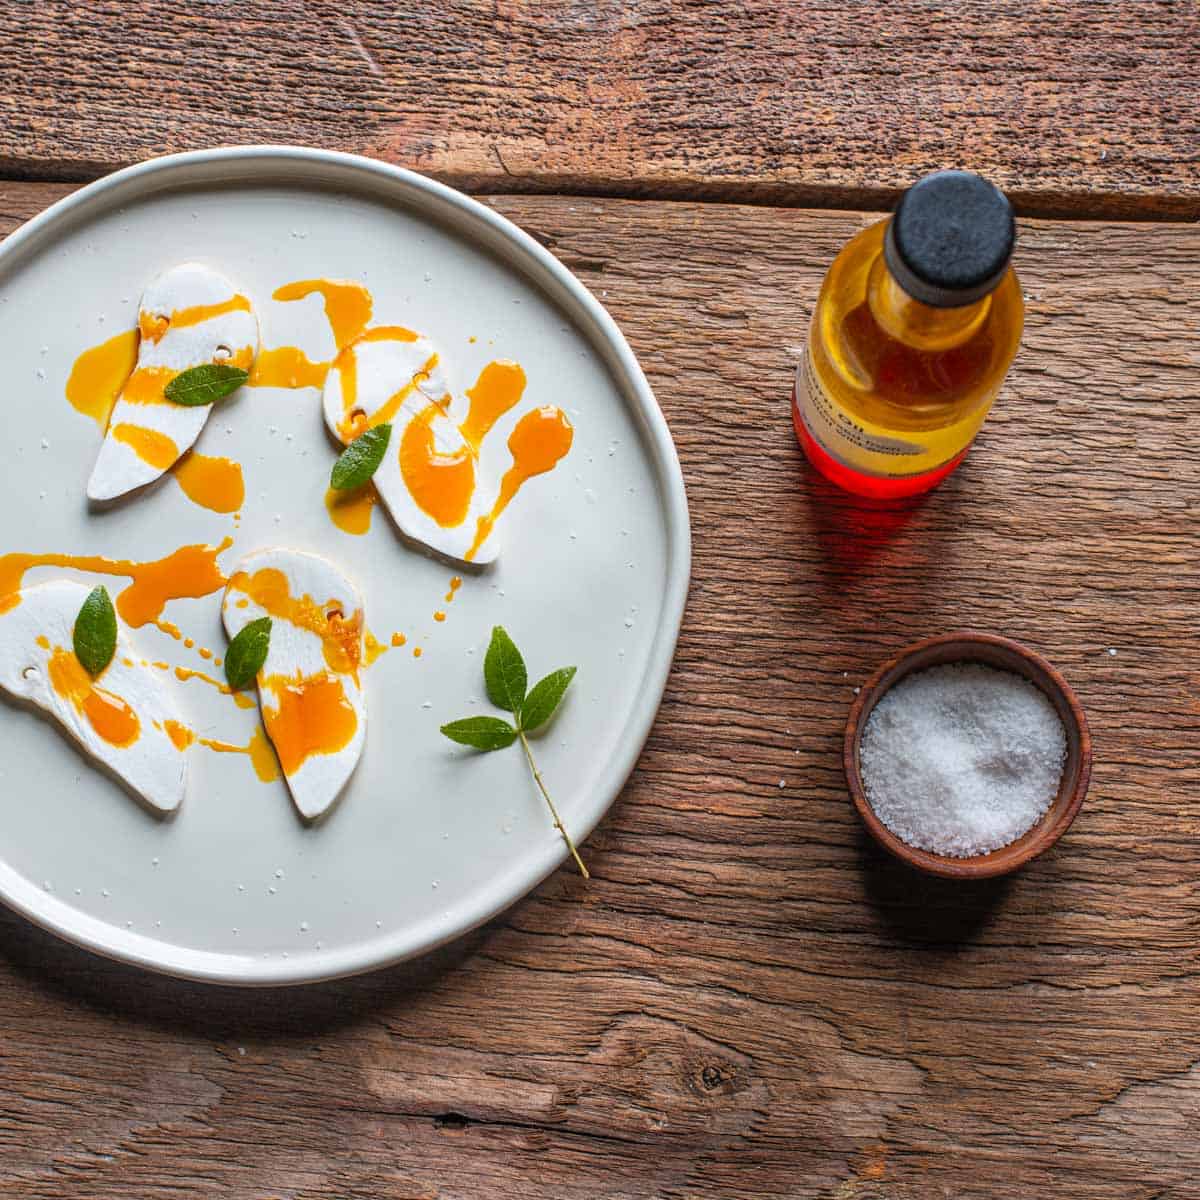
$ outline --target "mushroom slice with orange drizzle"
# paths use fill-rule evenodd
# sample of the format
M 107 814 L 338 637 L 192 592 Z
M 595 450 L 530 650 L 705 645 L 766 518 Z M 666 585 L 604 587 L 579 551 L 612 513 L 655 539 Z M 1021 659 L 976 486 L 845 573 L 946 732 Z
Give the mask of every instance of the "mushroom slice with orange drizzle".
M 219 272 L 192 262 L 170 269 L 152 282 L 141 296 L 138 319 L 140 337 L 137 361 L 113 407 L 102 446 L 87 489 L 90 500 L 110 501 L 159 479 L 197 441 L 213 405 L 184 406 L 167 399 L 163 391 L 173 378 L 187 369 L 215 362 L 250 370 L 259 347 L 258 323 L 250 302 Z
M 17 592 L 17 602 L 0 614 L 0 689 L 49 713 L 88 756 L 110 770 L 150 807 L 164 814 L 177 810 L 185 794 L 187 759 L 168 734 L 179 718 L 170 694 L 133 648 L 126 625 L 118 619 L 117 650 L 110 664 L 96 679 L 89 675 L 72 650 L 75 621 L 91 588 L 72 581 L 56 580 Z
M 366 709 L 361 683 L 364 666 L 364 617 L 362 600 L 356 588 L 337 567 L 317 555 L 276 547 L 244 557 L 230 578 L 222 610 L 226 630 L 231 640 L 251 621 L 268 616 L 272 622 L 269 653 L 257 680 L 264 726 L 276 752 L 297 809 L 306 820 L 318 818 L 336 801 L 358 764 L 365 743 Z
M 497 519 L 527 479 L 551 470 L 570 449 L 573 431 L 564 414 L 553 406 L 536 409 L 517 422 L 507 443 L 512 462 L 505 468 L 502 446 L 497 452 L 487 438 L 495 425 L 521 401 L 527 378 L 516 362 L 489 362 L 474 385 L 461 394 L 452 391 L 438 354 L 427 339 L 399 328 L 374 328 L 343 348 L 326 378 L 323 401 L 326 425 L 336 439 L 346 445 L 370 428 L 389 422 L 393 430 L 387 452 L 372 482 L 402 534 L 454 562 L 482 566 L 495 560 L 500 548 L 493 531 Z

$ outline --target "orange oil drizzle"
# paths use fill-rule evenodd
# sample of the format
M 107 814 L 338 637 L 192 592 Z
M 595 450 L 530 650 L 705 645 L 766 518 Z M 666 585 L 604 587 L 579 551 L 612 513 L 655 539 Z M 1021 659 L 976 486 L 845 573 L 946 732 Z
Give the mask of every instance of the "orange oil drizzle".
M 196 733 L 179 722 L 168 718 L 159 726 L 167 735 L 177 750 L 183 752 L 196 741 Z
M 163 619 L 156 619 L 151 623 L 162 632 L 176 641 L 183 641 L 183 635 L 179 627 L 170 622 Z
M 48 672 L 51 685 L 58 696 L 70 702 L 88 721 L 97 735 L 109 744 L 122 748 L 132 746 L 140 737 L 140 723 L 136 713 L 124 700 L 112 693 L 98 687 L 73 652 L 57 647 L 53 652 L 48 665 Z
M 326 491 L 325 504 L 330 517 L 335 526 L 346 533 L 357 536 L 365 535 L 370 529 L 373 511 L 379 498 L 374 485 L 368 484 L 351 491 L 341 491 L 331 488 Z
M 433 419 L 443 413 L 441 406 L 434 401 L 407 425 L 402 438 L 399 453 L 401 474 L 413 499 L 424 512 L 444 528 L 456 527 L 466 519 L 475 487 L 475 460 L 469 448 L 465 447 L 451 454 L 437 452 L 432 425 Z
M 463 582 L 462 577 L 455 576 L 450 579 L 449 589 L 444 598 L 446 603 L 451 603 L 454 599 L 457 592 L 461 587 Z
M 214 317 L 237 311 L 251 311 L 251 306 L 247 297 L 239 294 L 224 301 L 206 305 L 197 305 L 173 311 L 169 317 L 145 312 L 139 312 L 139 329 L 142 337 L 154 343 L 159 342 L 169 329 L 193 326 Z
M 217 754 L 247 754 L 255 773 L 262 784 L 273 784 L 280 776 L 280 765 L 263 728 L 259 726 L 251 735 L 250 742 L 243 746 L 235 745 L 231 742 L 220 742 L 215 738 L 206 738 L 198 737 L 190 730 L 184 730 L 184 736 L 189 739 L 187 745 L 196 742 Z
M 371 293 L 362 285 L 354 282 L 311 279 L 292 282 L 282 286 L 273 293 L 273 299 L 280 301 L 293 301 L 303 299 L 312 294 L 319 294 L 322 298 L 324 309 L 336 347 L 340 349 L 361 335 L 369 323 L 373 308 Z
M 229 581 L 229 589 L 243 593 L 274 618 L 285 620 L 316 635 L 322 641 L 325 660 L 331 671 L 357 676 L 362 659 L 363 617 L 361 609 L 347 618 L 335 601 L 329 599 L 322 606 L 307 595 L 298 598 L 291 595 L 286 574 L 274 568 L 263 568 L 251 575 L 238 571 Z
M 391 648 L 387 643 L 381 643 L 369 629 L 365 635 L 365 662 L 368 667 L 372 665 Z
M 264 386 L 295 389 L 305 387 L 322 387 L 331 364 L 324 362 L 312 362 L 300 348 L 291 346 L 273 348 L 260 350 L 247 382 L 247 386 Z
M 245 484 L 241 465 L 227 458 L 212 457 L 190 452 L 178 461 L 174 473 L 175 479 L 188 498 L 198 505 L 216 513 L 227 514 L 240 510 L 245 500 Z
M 396 648 L 403 647 L 406 643 L 407 639 L 403 633 L 396 632 L 392 634 L 391 643 L 391 647 Z
M 528 479 L 551 470 L 569 452 L 573 438 L 573 429 L 563 412 L 555 406 L 545 406 L 527 413 L 517 424 L 507 443 L 514 463 L 503 477 L 499 494 L 490 513 L 479 518 L 475 539 L 465 558 L 471 561 L 491 531 L 496 520 Z
M 433 616 L 435 621 L 440 623 L 446 621 L 446 612 L 439 610 L 434 612 Z
M 419 658 L 423 655 L 423 650 L 420 646 L 413 648 L 413 658 Z
M 173 440 L 161 432 L 140 426 L 121 423 L 111 429 L 111 436 L 116 440 L 130 447 L 140 460 L 161 471 L 169 469 L 179 457 L 179 449 Z
M 185 682 L 195 679 L 211 686 L 223 694 L 232 698 L 237 707 L 244 709 L 253 708 L 255 703 L 251 696 L 243 692 L 234 692 L 228 685 L 201 671 L 179 666 L 174 668 L 174 673 L 179 682 Z M 169 664 L 163 663 L 154 665 L 163 669 L 170 669 Z
M 325 673 L 310 678 L 273 676 L 264 681 L 264 692 L 270 692 L 275 697 L 276 707 L 272 708 L 264 701 L 262 709 L 266 728 L 285 775 L 292 776 L 312 756 L 336 753 L 350 743 L 357 729 L 358 718 L 345 693 L 343 680 Z
M 205 597 L 225 586 L 226 580 L 217 563 L 218 556 L 233 545 L 232 539 L 226 538 L 219 546 L 203 545 L 184 546 L 162 559 L 150 562 L 140 562 L 85 555 L 12 553 L 0 557 L 0 613 L 14 609 L 20 602 L 19 590 L 26 572 L 35 567 L 54 566 L 105 575 L 128 577 L 132 582 L 118 595 L 116 608 L 126 623 L 135 628 L 160 619 L 167 602 L 173 599 Z
M 96 421 L 102 429 L 106 429 L 112 409 L 121 390 L 135 368 L 138 351 L 138 334 L 136 330 L 126 330 L 86 350 L 75 360 L 65 387 L 66 398 L 76 410 Z
M 470 402 L 467 418 L 460 427 L 464 438 L 477 454 L 485 438 L 499 418 L 512 409 L 520 400 L 526 384 L 526 375 L 518 363 L 505 361 L 493 361 L 485 366 L 476 383 L 466 394 Z

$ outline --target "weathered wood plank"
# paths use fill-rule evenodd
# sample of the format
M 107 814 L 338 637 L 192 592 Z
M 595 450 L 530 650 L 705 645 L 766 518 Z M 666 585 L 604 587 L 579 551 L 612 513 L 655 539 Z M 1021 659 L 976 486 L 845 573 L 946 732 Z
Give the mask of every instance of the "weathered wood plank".
M 1011 190 L 1024 211 L 1040 215 L 1200 217 L 1199 21 L 1194 0 L 980 0 L 831 3 L 824 0 L 642 0 L 638 3 L 506 0 L 399 6 L 389 2 L 217 4 L 196 0 L 130 5 L 119 1 L 12 3 L 0 6 L 0 171 L 30 179 L 84 179 L 157 153 L 241 142 L 294 142 L 373 154 L 477 191 L 560 192 L 880 208 L 919 175 L 942 166 L 970 165 Z
M 1 1192 L 19 1200 L 208 1197 L 305 1200 L 646 1200 L 921 1200 L 940 1195 L 996 1200 L 1192 1200 L 1200 1167 L 1200 967 L 1195 946 L 1200 925 L 1196 532 L 1200 430 L 1200 229 L 1174 226 L 1024 222 L 1017 260 L 1029 307 L 1028 336 L 996 412 L 961 472 L 921 504 L 878 511 L 836 493 L 806 470 L 788 422 L 788 381 L 823 267 L 863 216 L 719 206 L 504 197 L 492 201 L 576 267 L 627 330 L 673 427 L 689 488 L 695 531 L 695 583 L 668 697 L 638 772 L 588 848 L 592 885 L 563 871 L 496 923 L 428 961 L 340 984 L 278 994 L 185 986 L 101 962 L 0 914 Z M 974 886 L 918 878 L 881 857 L 861 835 L 838 772 L 839 739 L 853 689 L 881 659 L 911 639 L 963 625 L 1000 631 L 1034 643 L 1063 668 L 1088 708 L 1098 751 L 1092 791 L 1075 827 L 1055 851 L 1013 879 Z M 65 190 L 44 185 L 0 184 L 0 233 Z

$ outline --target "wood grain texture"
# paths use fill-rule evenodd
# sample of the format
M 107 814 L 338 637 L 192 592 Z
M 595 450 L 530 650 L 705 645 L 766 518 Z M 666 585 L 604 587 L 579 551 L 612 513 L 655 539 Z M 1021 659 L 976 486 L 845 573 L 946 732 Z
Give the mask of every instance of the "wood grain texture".
M 876 510 L 833 491 L 805 467 L 788 420 L 789 383 L 822 270 L 864 216 L 712 206 L 499 196 L 492 201 L 575 268 L 618 317 L 646 368 L 677 440 L 695 521 L 695 582 L 665 705 L 634 778 L 587 848 L 591 885 L 564 870 L 493 924 L 429 960 L 343 983 L 289 992 L 243 992 L 181 984 L 102 962 L 0 914 L 0 1191 L 7 1199 L 454 1200 L 959 1200 L 1194 1200 L 1200 1193 L 1200 899 L 1196 527 L 1200 489 L 1200 230 L 1181 226 L 1024 222 L 1017 263 L 1030 309 L 1025 343 L 994 415 L 961 471 L 923 502 Z M 1097 751 L 1091 792 L 1075 825 L 1055 850 L 1013 878 L 974 886 L 919 877 L 883 857 L 862 834 L 840 777 L 839 748 L 853 689 L 902 644 L 962 625 L 1003 632 L 1041 649 L 1068 677 L 1088 710 Z M 65 189 L 0 184 L 0 232 Z
M 720 0 L 505 0 L 406 5 L 374 0 L 217 4 L 196 0 L 126 4 L 120 0 L 0 2 L 0 171 L 33 179 L 82 179 L 163 152 L 243 142 L 294 142 L 372 154 L 481 192 L 558 192 L 880 208 L 922 173 L 945 166 L 972 166 L 1010 190 L 1023 211 L 1041 215 L 1195 217 L 1200 215 L 1200 17 L 1194 0 L 751 0 L 733 5 Z

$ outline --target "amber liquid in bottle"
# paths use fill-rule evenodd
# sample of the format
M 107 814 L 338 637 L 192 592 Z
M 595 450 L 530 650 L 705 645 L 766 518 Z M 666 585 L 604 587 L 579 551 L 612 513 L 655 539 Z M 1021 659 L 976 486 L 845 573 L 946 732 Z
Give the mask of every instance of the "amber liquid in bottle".
M 798 369 L 793 396 L 793 417 L 798 437 L 811 462 L 830 480 L 849 491 L 869 497 L 888 498 L 917 494 L 935 486 L 959 465 L 987 415 L 1016 352 L 1023 327 L 1024 307 L 1016 276 L 1010 266 L 992 292 L 972 303 L 956 307 L 931 307 L 908 296 L 890 272 L 883 255 L 887 220 L 858 233 L 842 250 L 827 273 L 815 308 L 805 360 Z

